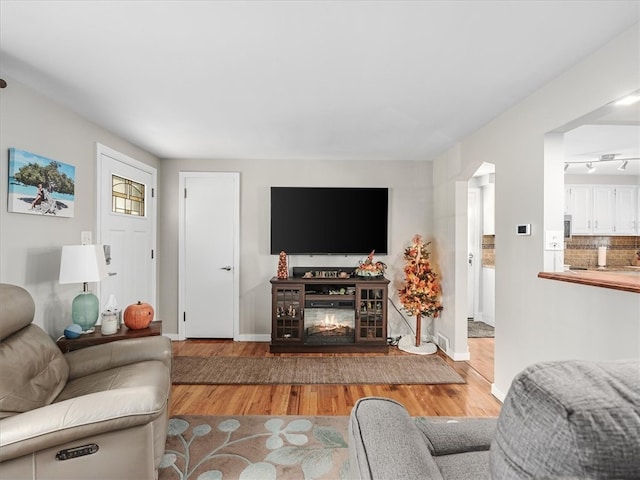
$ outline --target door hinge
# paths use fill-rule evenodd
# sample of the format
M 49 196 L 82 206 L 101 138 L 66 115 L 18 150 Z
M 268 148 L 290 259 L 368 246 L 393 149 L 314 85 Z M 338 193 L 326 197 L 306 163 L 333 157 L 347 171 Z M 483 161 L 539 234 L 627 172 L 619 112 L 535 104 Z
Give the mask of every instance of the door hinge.
M 183 312 L 183 322 L 186 322 L 186 312 Z
M 151 253 L 151 259 L 154 259 L 154 251 L 152 248 Z
M 152 188 L 151 191 L 151 197 L 154 198 L 155 198 L 155 188 Z
M 187 196 L 187 190 L 185 187 L 184 192 L 184 197 L 186 200 Z

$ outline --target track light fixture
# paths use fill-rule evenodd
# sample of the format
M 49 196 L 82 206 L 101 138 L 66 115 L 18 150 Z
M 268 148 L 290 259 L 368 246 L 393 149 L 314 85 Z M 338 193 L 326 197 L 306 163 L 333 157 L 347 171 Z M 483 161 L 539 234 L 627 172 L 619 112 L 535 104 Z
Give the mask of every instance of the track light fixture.
M 626 171 L 629 161 L 635 161 L 640 160 L 640 156 L 631 156 L 624 158 L 617 158 L 622 154 L 602 154 L 597 160 L 593 160 L 570 162 L 564 162 L 564 172 L 566 173 L 570 165 L 585 165 L 589 174 L 595 171 L 598 164 L 615 161 L 620 163 L 617 169 L 620 171 Z

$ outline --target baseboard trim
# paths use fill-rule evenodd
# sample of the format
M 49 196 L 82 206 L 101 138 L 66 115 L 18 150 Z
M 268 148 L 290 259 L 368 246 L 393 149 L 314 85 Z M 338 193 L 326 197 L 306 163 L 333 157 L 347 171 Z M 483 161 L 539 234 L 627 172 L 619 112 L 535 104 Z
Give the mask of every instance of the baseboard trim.
M 241 334 L 234 338 L 234 341 L 243 342 L 271 342 L 271 334 Z
M 470 360 L 470 352 L 453 352 L 453 354 L 451 354 L 445 350 L 443 349 L 436 343 L 436 345 L 439 347 L 437 348 L 454 361 L 466 361 Z
M 247 335 L 245 334 L 243 335 L 239 335 L 233 339 L 233 341 L 244 342 L 271 342 L 271 336 L 267 334 L 251 334 Z M 169 338 L 174 341 L 186 340 L 180 338 L 178 334 L 174 333 L 165 333 L 162 335 Z
M 454 352 L 453 355 L 449 355 L 452 360 L 457 361 L 466 361 L 470 360 L 470 353 L 468 352 Z
M 494 383 L 492 383 L 491 386 L 491 394 L 495 397 L 502 403 L 504 403 L 504 400 L 506 396 L 506 394 L 499 389 L 498 389 Z

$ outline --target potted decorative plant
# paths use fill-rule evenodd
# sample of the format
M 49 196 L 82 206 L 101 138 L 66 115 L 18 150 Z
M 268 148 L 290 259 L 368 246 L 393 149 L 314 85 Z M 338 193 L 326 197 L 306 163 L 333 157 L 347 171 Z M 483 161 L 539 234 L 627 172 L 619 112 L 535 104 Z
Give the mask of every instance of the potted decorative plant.
M 425 316 L 436 318 L 443 309 L 440 299 L 441 293 L 441 287 L 437 275 L 433 270 L 429 261 L 430 253 L 427 248 L 430 242 L 425 243 L 420 235 L 416 234 L 413 238 L 411 245 L 406 248 L 404 252 L 405 265 L 404 269 L 405 279 L 404 286 L 399 291 L 399 297 L 403 307 L 410 316 L 416 316 L 416 346 L 420 346 L 421 328 L 421 317 Z

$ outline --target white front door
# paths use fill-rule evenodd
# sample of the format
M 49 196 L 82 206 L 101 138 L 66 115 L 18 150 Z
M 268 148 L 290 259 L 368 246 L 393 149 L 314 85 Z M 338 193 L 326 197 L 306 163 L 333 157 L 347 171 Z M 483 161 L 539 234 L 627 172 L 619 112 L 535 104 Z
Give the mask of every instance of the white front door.
M 156 187 L 156 169 L 102 145 L 98 145 L 97 159 L 98 165 L 98 242 L 110 247 L 109 278 L 100 282 L 100 303 L 101 310 L 111 295 L 114 295 L 118 306 L 122 311 L 129 305 L 140 301 L 156 308 L 156 200 L 154 195 Z M 114 206 L 114 195 L 117 199 Z
M 234 338 L 237 333 L 239 295 L 238 291 L 239 233 L 239 174 L 234 172 L 181 172 L 180 177 L 181 197 L 180 214 L 179 278 L 180 290 L 179 309 L 182 315 L 179 331 L 180 338 Z

